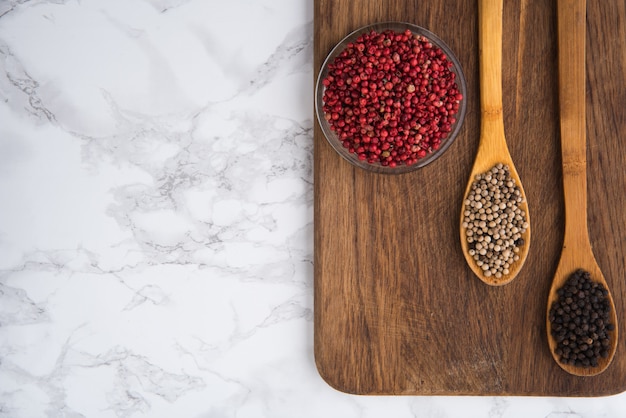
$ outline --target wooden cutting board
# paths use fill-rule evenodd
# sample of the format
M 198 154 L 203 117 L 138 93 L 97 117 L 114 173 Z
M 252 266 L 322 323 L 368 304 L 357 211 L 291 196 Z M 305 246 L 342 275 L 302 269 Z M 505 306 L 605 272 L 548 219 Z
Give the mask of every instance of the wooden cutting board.
M 324 58 L 338 41 L 353 30 L 370 23 L 394 20 L 413 22 L 434 32 L 454 50 L 462 65 L 468 82 L 468 109 L 461 135 L 438 161 L 413 173 L 395 176 L 369 173 L 348 164 L 329 147 L 317 123 L 314 130 L 315 304 L 315 356 L 320 375 L 335 389 L 355 394 L 602 396 L 626 391 L 625 283 L 626 217 L 626 3 L 622 1 L 593 1 L 587 5 L 587 104 L 589 231 L 595 255 L 615 296 L 621 337 L 613 364 L 600 376 L 583 378 L 566 374 L 551 358 L 546 338 L 545 309 L 551 279 L 555 271 L 563 236 L 563 209 L 558 119 L 556 3 L 543 0 L 505 1 L 503 16 L 503 98 L 506 135 L 512 155 L 528 196 L 533 234 L 529 257 L 522 272 L 511 284 L 497 288 L 487 286 L 473 276 L 462 255 L 459 242 L 458 221 L 465 186 L 478 145 L 480 114 L 479 110 L 477 8 L 475 1 L 357 0 L 315 0 L 314 64 L 316 78 Z

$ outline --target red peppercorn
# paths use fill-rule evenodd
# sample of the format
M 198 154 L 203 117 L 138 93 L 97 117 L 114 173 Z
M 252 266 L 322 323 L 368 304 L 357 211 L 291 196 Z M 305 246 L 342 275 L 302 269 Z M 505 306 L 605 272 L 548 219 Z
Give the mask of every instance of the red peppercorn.
M 455 80 L 456 76 L 451 70 L 452 64 L 443 52 L 424 37 L 412 34 L 409 30 L 397 33 L 390 29 L 379 33 L 372 31 L 364 34 L 348 45 L 328 67 L 328 74 L 324 79 L 323 110 L 332 130 L 341 138 L 344 147 L 356 154 L 359 160 L 391 167 L 413 164 L 439 148 L 442 141 L 452 129 L 462 96 Z

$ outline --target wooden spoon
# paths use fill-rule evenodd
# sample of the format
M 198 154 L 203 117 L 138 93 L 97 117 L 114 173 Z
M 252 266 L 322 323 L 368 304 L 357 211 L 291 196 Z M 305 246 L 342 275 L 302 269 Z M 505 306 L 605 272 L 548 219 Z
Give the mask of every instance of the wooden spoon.
M 585 59 L 586 0 L 558 0 L 558 50 L 560 123 L 565 211 L 565 225 L 564 240 L 560 260 L 552 284 L 548 299 L 546 321 L 548 341 L 551 352 L 560 367 L 569 373 L 580 376 L 591 376 L 603 372 L 611 363 L 616 349 L 618 337 L 617 320 L 614 303 L 610 292 L 608 296 L 611 309 L 611 321 L 615 326 L 615 330 L 610 333 L 611 343 L 608 357 L 599 359 L 598 367 L 585 368 L 561 364 L 555 352 L 557 344 L 550 331 L 549 312 L 553 302 L 558 299 L 557 291 L 574 271 L 580 268 L 590 273 L 592 280 L 601 283 L 608 289 L 606 281 L 594 257 L 589 239 L 587 225 L 586 142 L 585 86 L 586 80 Z
M 526 213 L 526 220 L 530 224 L 530 220 L 526 196 L 506 143 L 504 129 L 502 99 L 502 76 L 501 72 L 502 56 L 502 22 L 503 0 L 479 0 L 479 41 L 480 63 L 481 131 L 478 150 L 464 196 L 468 196 L 476 176 L 486 172 L 499 163 L 508 165 L 510 174 L 520 189 L 524 202 L 518 206 Z M 461 212 L 461 221 L 460 232 L 462 251 L 470 268 L 484 283 L 497 286 L 507 284 L 515 278 L 521 269 L 528 254 L 530 240 L 530 225 L 522 235 L 525 244 L 520 247 L 519 259 L 512 264 L 507 275 L 497 278 L 493 275 L 485 278 L 481 269 L 470 254 L 463 225 L 464 217 L 464 205 Z

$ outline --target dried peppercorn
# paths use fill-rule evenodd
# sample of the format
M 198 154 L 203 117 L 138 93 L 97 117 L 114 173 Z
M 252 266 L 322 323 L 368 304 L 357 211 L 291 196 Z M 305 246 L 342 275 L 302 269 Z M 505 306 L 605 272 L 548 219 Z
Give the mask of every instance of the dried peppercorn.
M 610 313 L 611 307 L 607 297 L 608 291 L 602 284 L 592 280 L 590 273 L 581 268 L 572 273 L 564 285 L 557 290 L 558 299 L 552 305 L 549 312 L 550 332 L 557 343 L 555 351 L 561 363 L 573 365 L 580 367 L 596 367 L 600 358 L 607 358 L 610 345 L 611 331 L 615 330 L 615 325 L 610 322 Z
M 391 167 L 413 164 L 440 148 L 442 142 L 452 130 L 463 97 L 456 82 L 456 75 L 451 69 L 453 65 L 443 51 L 421 35 L 415 35 L 409 30 L 398 32 L 389 29 L 381 32 L 371 31 L 361 35 L 347 46 L 328 66 L 328 73 L 322 81 L 324 87 L 323 108 L 324 117 L 345 148 L 363 161 Z
M 493 276 L 498 279 L 509 274 L 511 265 L 519 259 L 520 247 L 524 245 L 522 235 L 526 232 L 528 225 L 525 211 L 519 206 L 526 201 L 519 187 L 511 176 L 509 167 L 499 163 L 486 172 L 477 175 L 464 202 L 463 221 L 462 225 L 468 245 L 468 252 L 482 272 L 485 277 Z

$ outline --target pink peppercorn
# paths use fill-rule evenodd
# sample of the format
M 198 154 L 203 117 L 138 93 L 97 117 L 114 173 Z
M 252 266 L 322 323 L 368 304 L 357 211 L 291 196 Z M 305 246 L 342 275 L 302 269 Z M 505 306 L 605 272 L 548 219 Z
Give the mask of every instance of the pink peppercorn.
M 382 32 L 371 31 L 360 36 L 346 47 L 328 66 L 328 75 L 321 81 L 325 89 L 323 95 L 323 110 L 325 118 L 344 146 L 360 160 L 391 167 L 413 164 L 439 148 L 455 123 L 460 101 L 464 99 L 455 80 L 456 76 L 451 70 L 452 63 L 443 51 L 422 36 L 414 35 L 411 31 L 397 32 L 386 30 Z

